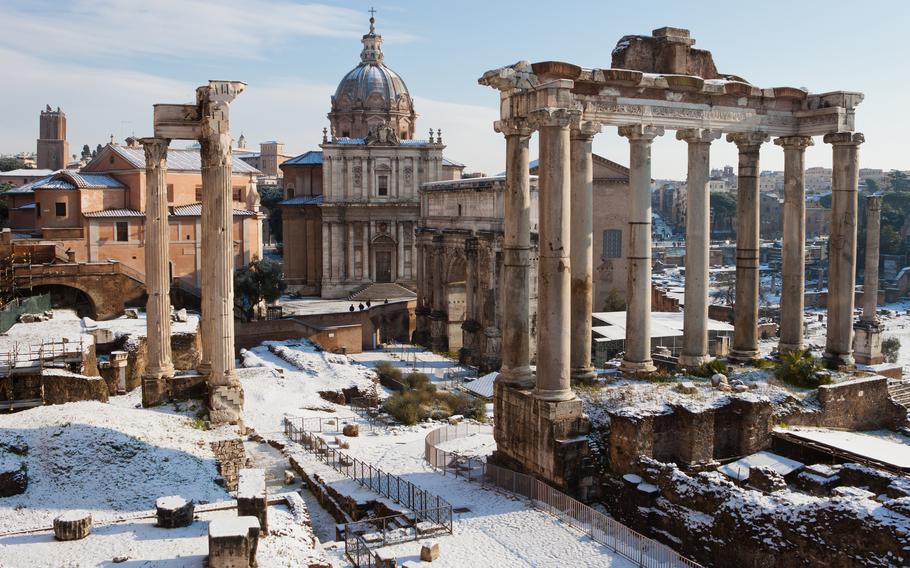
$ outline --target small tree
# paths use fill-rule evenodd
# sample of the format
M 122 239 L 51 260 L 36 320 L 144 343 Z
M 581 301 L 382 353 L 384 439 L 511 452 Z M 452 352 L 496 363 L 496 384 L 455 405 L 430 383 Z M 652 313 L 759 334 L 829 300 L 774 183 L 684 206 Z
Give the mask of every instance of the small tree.
M 822 384 L 827 384 L 831 382 L 830 376 L 823 372 L 821 363 L 807 351 L 793 351 L 782 354 L 780 358 L 781 363 L 775 372 L 776 378 L 792 385 L 804 388 L 816 388 Z
M 901 346 L 901 341 L 896 337 L 892 336 L 884 339 L 881 346 L 882 353 L 885 361 L 892 364 L 897 362 Z
M 27 165 L 22 161 L 16 158 L 4 157 L 6 158 L 0 158 L 0 171 L 10 171 L 18 169 L 26 169 Z
M 249 265 L 236 271 L 234 275 L 234 289 L 236 301 L 240 302 L 245 317 L 248 322 L 254 318 L 256 306 L 263 301 L 272 302 L 278 299 L 287 287 L 281 265 L 268 259 L 257 260 L 252 261 Z

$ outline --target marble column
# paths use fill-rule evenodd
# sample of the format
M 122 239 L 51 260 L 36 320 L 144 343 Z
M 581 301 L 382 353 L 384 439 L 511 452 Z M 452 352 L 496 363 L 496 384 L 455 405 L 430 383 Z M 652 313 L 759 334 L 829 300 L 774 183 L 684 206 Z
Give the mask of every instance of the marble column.
M 710 143 L 720 137 L 720 130 L 687 129 L 676 132 L 677 139 L 688 143 L 688 165 L 686 195 L 687 202 L 686 211 L 684 315 L 683 346 L 679 359 L 679 366 L 695 368 L 711 360 L 708 350 L 708 299 L 710 252 L 710 194 L 709 189 Z
M 464 359 L 466 363 L 472 365 L 476 365 L 477 341 L 477 333 L 481 327 L 478 321 L 477 298 L 478 289 L 477 276 L 478 238 L 472 237 L 465 240 L 465 317 L 462 327 L 463 332 L 462 345 L 464 352 Z
M 170 284 L 168 264 L 169 234 L 167 196 L 167 152 L 169 140 L 156 138 L 144 138 L 140 141 L 144 147 L 146 163 L 146 184 L 145 259 L 146 284 L 148 295 L 146 311 L 147 317 L 147 345 L 148 363 L 142 377 L 142 406 L 152 406 L 163 403 L 167 397 L 167 380 L 175 375 L 171 353 Z
M 804 338 L 805 254 L 806 217 L 805 182 L 805 149 L 814 144 L 810 136 L 789 136 L 775 139 L 774 143 L 784 149 L 784 200 L 782 222 L 783 226 L 780 314 L 780 338 L 778 352 L 803 351 L 806 346 Z
M 735 143 L 738 148 L 739 156 L 737 207 L 736 217 L 737 225 L 736 278 L 734 313 L 734 338 L 730 358 L 737 361 L 749 361 L 759 356 L 758 342 L 759 290 L 760 277 L 759 272 L 760 223 L 759 168 L 759 156 L 761 144 L 769 140 L 769 136 L 762 132 L 727 134 L 727 141 Z
M 404 280 L 405 277 L 404 272 L 404 240 L 403 221 L 396 221 L 397 252 L 396 253 L 396 275 L 394 280 L 397 281 Z
M 824 356 L 832 365 L 852 365 L 854 361 L 852 350 L 852 336 L 856 267 L 858 187 L 858 148 L 864 141 L 864 134 L 844 132 L 825 135 L 824 142 L 833 145 L 832 199 L 831 226 L 828 251 L 829 269 L 827 306 L 828 320 L 826 343 Z
M 355 254 L 354 239 L 354 232 L 355 228 L 353 222 L 347 222 L 347 247 L 346 258 L 347 262 L 346 271 L 346 280 L 351 281 L 355 280 L 355 265 L 354 258 Z
M 539 127 L 540 185 L 539 219 L 537 333 L 537 379 L 534 394 L 536 398 L 549 401 L 569 400 L 575 397 L 571 387 L 570 331 L 571 327 L 571 245 L 570 238 L 571 202 L 571 177 L 570 124 L 576 114 L 566 109 L 545 109 L 534 112 L 534 118 Z
M 656 370 L 651 358 L 651 337 L 650 330 L 651 308 L 651 223 L 652 219 L 651 196 L 651 145 L 654 139 L 664 133 L 664 128 L 646 125 L 629 125 L 618 128 L 619 135 L 630 139 L 630 211 L 629 215 L 628 276 L 625 352 L 620 369 L 626 373 L 648 373 Z
M 229 105 L 244 88 L 244 84 L 236 82 L 218 82 L 196 92 L 202 106 L 201 135 L 200 141 L 201 147 L 203 196 L 203 210 L 209 207 L 212 221 L 208 226 L 210 250 L 203 250 L 203 254 L 213 258 L 213 271 L 204 275 L 203 291 L 208 290 L 217 309 L 213 312 L 211 350 L 211 371 L 209 375 L 209 393 L 210 421 L 215 424 L 231 423 L 243 425 L 243 389 L 236 375 L 234 363 L 234 301 L 233 278 L 234 265 L 232 187 L 232 139 L 229 132 Z
M 571 308 L 570 355 L 571 377 L 574 382 L 590 383 L 596 375 L 591 356 L 592 349 L 593 265 L 593 171 L 592 148 L 593 137 L 601 130 L 599 123 L 582 122 L 571 130 L 570 139 L 571 171 L 570 251 L 571 255 Z
M 448 351 L 448 330 L 447 297 L 445 291 L 445 260 L 444 235 L 435 235 L 433 239 L 433 248 L 432 263 L 433 279 L 431 325 L 431 343 L 433 351 Z
M 534 382 L 530 365 L 530 225 L 529 141 L 532 130 L 525 120 L 504 120 L 496 122 L 495 129 L 504 135 L 506 140 L 506 179 L 504 209 L 503 266 L 502 289 L 509 290 L 510 300 L 502 303 L 503 313 L 501 332 L 501 368 L 496 380 L 509 385 L 526 388 L 533 386 Z
M 362 231 L 363 231 L 362 240 L 362 257 L 361 276 L 362 280 L 369 280 L 370 253 L 369 250 L 369 223 L 365 222 L 364 221 Z
M 881 345 L 884 328 L 877 315 L 879 279 L 879 262 L 881 218 L 881 196 L 877 195 L 866 196 L 866 240 L 865 271 L 862 302 L 862 317 L 854 326 L 854 346 L 856 363 L 873 365 L 884 362 Z

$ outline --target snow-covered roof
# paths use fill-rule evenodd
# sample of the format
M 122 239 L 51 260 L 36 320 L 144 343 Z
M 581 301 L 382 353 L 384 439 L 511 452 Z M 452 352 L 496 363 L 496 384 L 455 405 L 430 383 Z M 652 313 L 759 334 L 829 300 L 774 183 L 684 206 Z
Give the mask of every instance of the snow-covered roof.
M 201 216 L 202 210 L 202 203 L 194 203 L 186 205 L 175 206 L 172 211 L 171 216 L 180 217 L 186 217 Z M 234 208 L 233 211 L 233 216 L 255 216 L 256 212 L 251 210 Z
M 53 173 L 54 170 L 46 169 L 41 169 L 21 168 L 2 172 L 0 172 L 0 178 L 8 178 L 31 177 L 36 178 L 45 177 Z
M 145 214 L 140 211 L 123 208 L 119 208 L 117 209 L 111 209 L 89 212 L 84 213 L 85 218 L 112 218 L 135 217 L 145 217 Z
M 780 475 L 785 476 L 804 467 L 803 463 L 766 451 L 761 451 L 724 465 L 718 468 L 718 471 L 731 478 L 743 481 L 748 478 L 752 467 L 761 466 L 769 467 Z
M 465 388 L 476 395 L 488 399 L 492 399 L 495 379 L 499 372 L 493 372 L 475 379 L 475 380 L 465 384 Z
M 591 329 L 601 337 L 595 339 L 595 341 L 625 340 L 626 311 L 618 312 L 599 312 L 592 314 L 596 323 L 601 322 L 606 325 L 596 325 Z M 651 336 L 655 338 L 660 337 L 679 337 L 683 335 L 683 312 L 651 312 Z M 718 320 L 708 319 L 708 330 L 713 331 L 733 331 L 733 325 Z
M 169 148 L 167 155 L 167 169 L 174 171 L 201 171 L 201 155 L 198 149 L 185 149 Z M 145 152 L 143 147 L 131 147 L 116 145 L 109 145 L 110 148 L 136 168 L 145 169 Z M 261 172 L 237 156 L 232 155 L 232 169 L 233 173 L 261 174 Z

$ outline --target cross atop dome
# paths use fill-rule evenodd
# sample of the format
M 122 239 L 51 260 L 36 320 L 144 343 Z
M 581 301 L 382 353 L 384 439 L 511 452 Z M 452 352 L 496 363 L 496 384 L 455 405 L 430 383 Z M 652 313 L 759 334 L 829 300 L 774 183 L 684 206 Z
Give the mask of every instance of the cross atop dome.
M 381 48 L 382 39 L 381 35 L 377 34 L 375 28 L 375 9 L 371 7 L 369 11 L 371 15 L 369 20 L 370 26 L 368 34 L 364 35 L 362 39 L 363 47 L 361 54 L 361 61 L 364 63 L 381 63 L 384 58 Z

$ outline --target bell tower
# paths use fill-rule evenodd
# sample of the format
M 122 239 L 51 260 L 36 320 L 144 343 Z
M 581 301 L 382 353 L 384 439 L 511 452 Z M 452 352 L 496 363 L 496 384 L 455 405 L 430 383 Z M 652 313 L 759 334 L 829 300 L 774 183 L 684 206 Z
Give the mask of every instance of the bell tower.
M 68 155 L 68 144 L 66 140 L 66 114 L 58 107 L 54 111 L 48 104 L 45 110 L 40 113 L 39 136 L 37 143 L 37 168 L 42 169 L 58 170 L 65 168 Z

